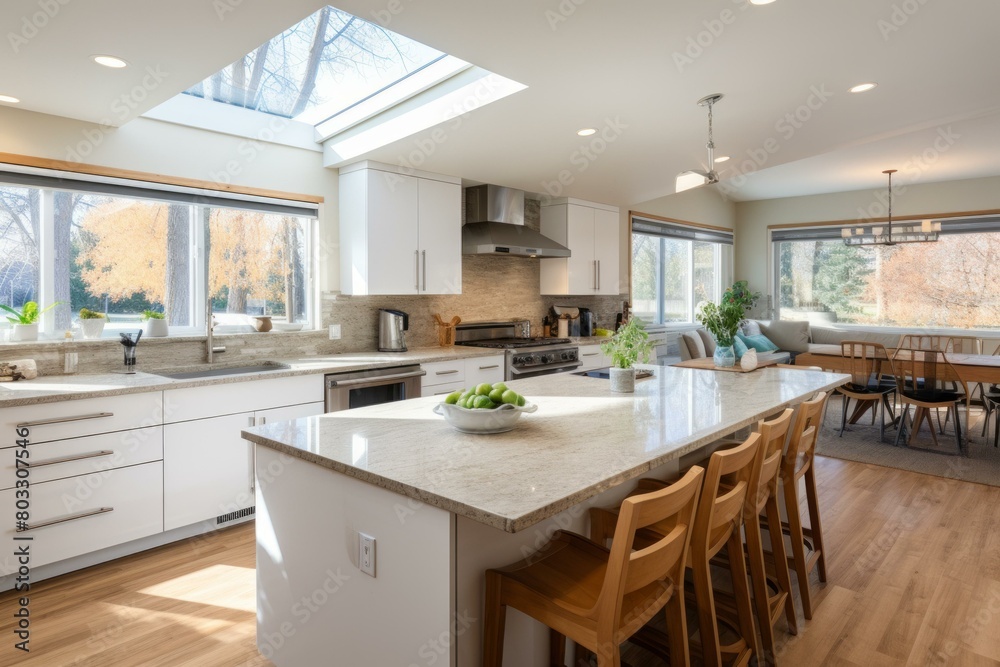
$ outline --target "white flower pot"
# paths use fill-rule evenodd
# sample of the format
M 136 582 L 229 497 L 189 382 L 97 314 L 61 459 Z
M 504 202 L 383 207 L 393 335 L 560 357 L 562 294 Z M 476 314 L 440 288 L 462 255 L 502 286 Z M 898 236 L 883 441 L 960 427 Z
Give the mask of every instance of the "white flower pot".
M 95 319 L 81 319 L 80 323 L 84 339 L 95 339 L 100 338 L 103 332 L 106 322 L 106 318 L 99 318 Z
M 150 319 L 144 321 L 143 332 L 146 337 L 164 337 L 168 336 L 169 329 L 167 320 L 150 318 Z
M 755 349 L 751 349 L 744 353 L 740 359 L 741 368 L 745 371 L 749 372 L 757 368 L 758 364 L 757 352 Z
M 11 334 L 10 340 L 15 342 L 20 341 L 34 341 L 38 339 L 38 322 L 30 324 L 14 324 Z
M 635 384 L 635 371 L 634 367 L 624 369 L 616 367 L 610 367 L 610 379 L 611 391 L 617 393 L 630 393 L 634 392 Z

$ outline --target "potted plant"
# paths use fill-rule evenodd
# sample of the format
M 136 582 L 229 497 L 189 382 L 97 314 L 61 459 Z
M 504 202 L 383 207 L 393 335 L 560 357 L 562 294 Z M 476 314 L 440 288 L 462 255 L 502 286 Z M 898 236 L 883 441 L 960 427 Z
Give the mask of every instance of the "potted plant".
M 12 314 L 7 319 L 13 326 L 11 341 L 33 341 L 38 339 L 38 320 L 41 314 L 56 306 L 58 302 L 53 304 L 40 311 L 37 302 L 27 301 L 19 310 L 0 304 L 0 309 Z
M 612 358 L 612 365 L 610 369 L 610 382 L 612 392 L 629 393 L 634 391 L 635 381 L 635 373 L 634 364 L 641 359 L 643 363 L 648 362 L 652 346 L 640 320 L 633 316 L 607 341 L 601 344 L 601 351 Z
M 713 359 L 716 366 L 722 368 L 733 367 L 735 363 L 734 341 L 744 314 L 744 307 L 738 303 L 723 299 L 720 304 L 709 302 L 702 303 L 698 308 L 695 318 L 712 334 L 716 341 L 716 348 Z
M 84 339 L 96 339 L 101 337 L 106 321 L 106 314 L 90 310 L 86 308 L 82 308 L 79 313 L 79 316 Z
M 148 337 L 167 337 L 169 330 L 168 324 L 165 318 L 165 314 L 154 310 L 144 310 L 142 317 L 144 334 Z
M 721 300 L 725 303 L 732 303 L 737 305 L 747 312 L 751 311 L 761 296 L 761 292 L 754 292 L 749 289 L 748 281 L 744 280 L 740 280 L 735 282 L 732 286 L 726 289 Z

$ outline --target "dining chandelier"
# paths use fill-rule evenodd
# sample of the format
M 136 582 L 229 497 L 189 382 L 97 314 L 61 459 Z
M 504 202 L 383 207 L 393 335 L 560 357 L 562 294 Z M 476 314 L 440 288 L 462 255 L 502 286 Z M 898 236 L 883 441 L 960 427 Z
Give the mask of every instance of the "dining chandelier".
M 892 215 L 892 175 L 898 171 L 892 168 L 881 172 L 888 175 L 888 214 L 886 223 L 874 223 L 869 225 L 843 228 L 841 233 L 845 244 L 852 246 L 871 246 L 878 245 L 891 246 L 901 243 L 938 242 L 942 223 L 929 220 L 924 220 L 917 223 L 893 224 Z

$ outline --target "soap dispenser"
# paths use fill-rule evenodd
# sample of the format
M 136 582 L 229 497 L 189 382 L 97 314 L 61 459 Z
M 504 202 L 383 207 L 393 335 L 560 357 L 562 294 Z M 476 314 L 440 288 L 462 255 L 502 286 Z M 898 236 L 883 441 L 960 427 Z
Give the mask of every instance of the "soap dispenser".
M 71 330 L 67 330 L 64 335 L 63 351 L 64 353 L 64 374 L 75 374 L 78 370 L 78 354 L 75 350 L 75 346 L 73 342 L 73 335 Z

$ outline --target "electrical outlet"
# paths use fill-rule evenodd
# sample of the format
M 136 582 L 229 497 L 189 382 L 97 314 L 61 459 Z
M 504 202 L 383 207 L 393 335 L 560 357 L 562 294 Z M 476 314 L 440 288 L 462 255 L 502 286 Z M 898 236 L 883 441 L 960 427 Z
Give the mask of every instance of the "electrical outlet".
M 341 339 L 341 324 L 329 324 L 329 340 L 337 340 Z
M 359 532 L 359 567 L 362 572 L 369 575 L 374 578 L 376 575 L 376 542 L 375 538 Z

